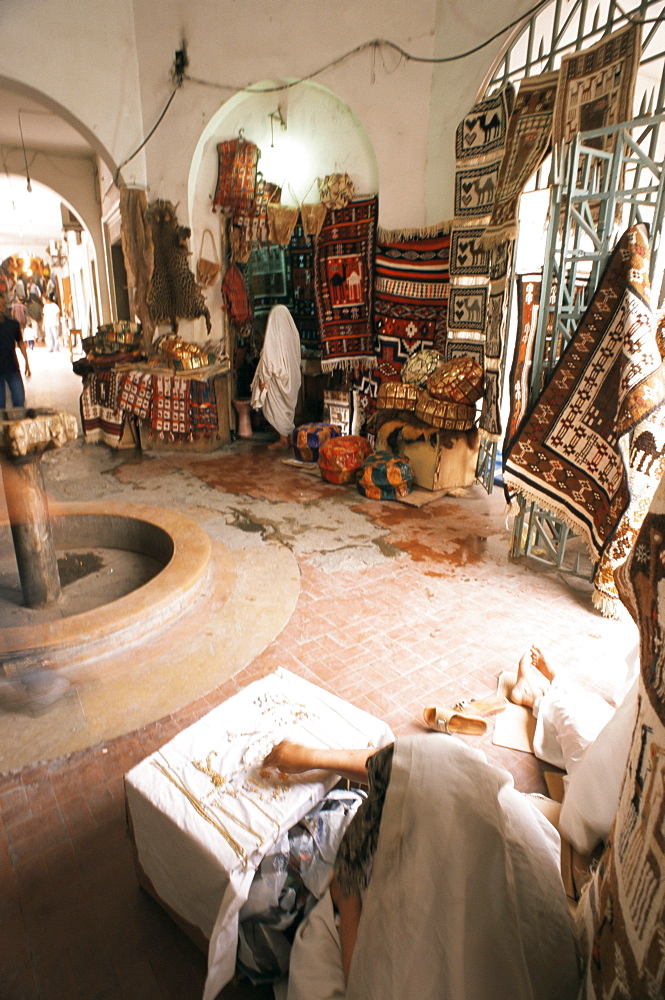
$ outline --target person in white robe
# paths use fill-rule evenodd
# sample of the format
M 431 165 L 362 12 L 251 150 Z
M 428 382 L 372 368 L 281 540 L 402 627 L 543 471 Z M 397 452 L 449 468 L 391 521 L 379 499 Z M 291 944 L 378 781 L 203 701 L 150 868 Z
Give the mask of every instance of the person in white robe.
M 271 310 L 267 321 L 263 346 L 251 387 L 251 404 L 254 409 L 261 409 L 267 421 L 277 432 L 278 438 L 269 448 L 288 448 L 294 427 L 294 418 L 301 381 L 301 360 L 300 339 L 297 327 L 287 307 L 283 305 L 276 305 Z
M 574 1000 L 579 989 L 579 962 L 574 928 L 560 874 L 559 835 L 531 801 L 514 789 L 510 774 L 489 764 L 483 754 L 455 738 L 429 733 L 396 741 L 378 817 L 373 773 L 385 767 L 388 748 L 366 758 L 371 787 L 367 807 L 375 812 L 366 837 L 355 840 L 356 846 L 372 840 L 365 889 L 357 894 L 349 891 L 345 863 L 354 854 L 340 850 L 331 889 L 298 928 L 291 955 L 287 1000 L 530 1000 Z M 330 754 L 283 743 L 274 748 L 263 764 L 294 773 L 322 766 L 349 775 L 338 763 L 343 752 Z M 353 841 L 352 829 L 363 822 L 364 806 L 360 807 L 345 836 Z

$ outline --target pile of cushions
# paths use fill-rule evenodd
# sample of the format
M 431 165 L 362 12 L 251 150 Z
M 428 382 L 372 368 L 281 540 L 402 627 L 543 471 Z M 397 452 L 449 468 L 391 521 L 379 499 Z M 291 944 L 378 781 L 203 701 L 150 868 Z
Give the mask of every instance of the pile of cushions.
M 446 361 L 438 352 L 427 349 L 412 355 L 402 369 L 402 382 L 385 382 L 380 386 L 377 397 L 377 409 L 395 409 L 413 411 L 418 419 L 431 426 L 449 430 L 467 431 L 474 425 L 476 416 L 476 403 L 484 393 L 484 375 L 482 367 L 476 360 L 468 356 L 462 356 Z

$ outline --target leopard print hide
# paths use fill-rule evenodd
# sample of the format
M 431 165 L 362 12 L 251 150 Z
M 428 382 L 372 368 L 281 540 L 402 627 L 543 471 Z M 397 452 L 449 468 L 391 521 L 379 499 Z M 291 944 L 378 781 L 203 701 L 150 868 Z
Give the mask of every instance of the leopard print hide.
M 189 266 L 187 241 L 191 233 L 189 229 L 178 225 L 175 208 L 171 202 L 160 199 L 149 205 L 148 212 L 154 246 L 154 268 L 147 299 L 150 314 L 156 324 L 170 322 L 173 332 L 177 331 L 179 318 L 193 319 L 204 315 L 208 334 L 211 329 L 211 318 L 202 293 Z

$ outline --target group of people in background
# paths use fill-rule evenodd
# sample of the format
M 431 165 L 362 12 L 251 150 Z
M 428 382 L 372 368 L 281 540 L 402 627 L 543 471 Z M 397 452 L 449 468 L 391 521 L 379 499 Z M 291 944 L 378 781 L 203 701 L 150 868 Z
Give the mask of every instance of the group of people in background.
M 61 311 L 57 301 L 56 286 L 52 277 L 47 281 L 40 281 L 37 276 L 18 273 L 4 266 L 8 262 L 3 262 L 0 277 L 0 410 L 11 407 L 18 408 L 25 406 L 25 387 L 18 354 L 24 357 L 24 377 L 29 378 L 31 374 L 28 351 L 34 349 L 37 342 L 44 343 L 49 352 L 59 351 L 61 343 Z

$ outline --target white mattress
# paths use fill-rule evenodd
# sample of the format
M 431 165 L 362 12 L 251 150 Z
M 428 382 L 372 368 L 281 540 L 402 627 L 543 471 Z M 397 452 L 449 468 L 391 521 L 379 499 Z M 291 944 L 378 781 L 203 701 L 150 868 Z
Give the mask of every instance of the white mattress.
M 126 796 L 140 864 L 162 901 L 210 940 L 209 971 L 205 997 L 214 997 L 234 974 L 237 936 L 237 916 L 249 890 L 254 871 L 266 851 L 336 784 L 336 777 L 317 772 L 280 781 L 274 773 L 262 774 L 261 761 L 274 744 L 285 738 L 314 747 L 358 748 L 383 746 L 394 739 L 389 728 L 379 720 L 282 668 L 245 688 L 134 767 L 125 777 Z M 195 761 L 210 771 L 206 773 L 194 765 Z

